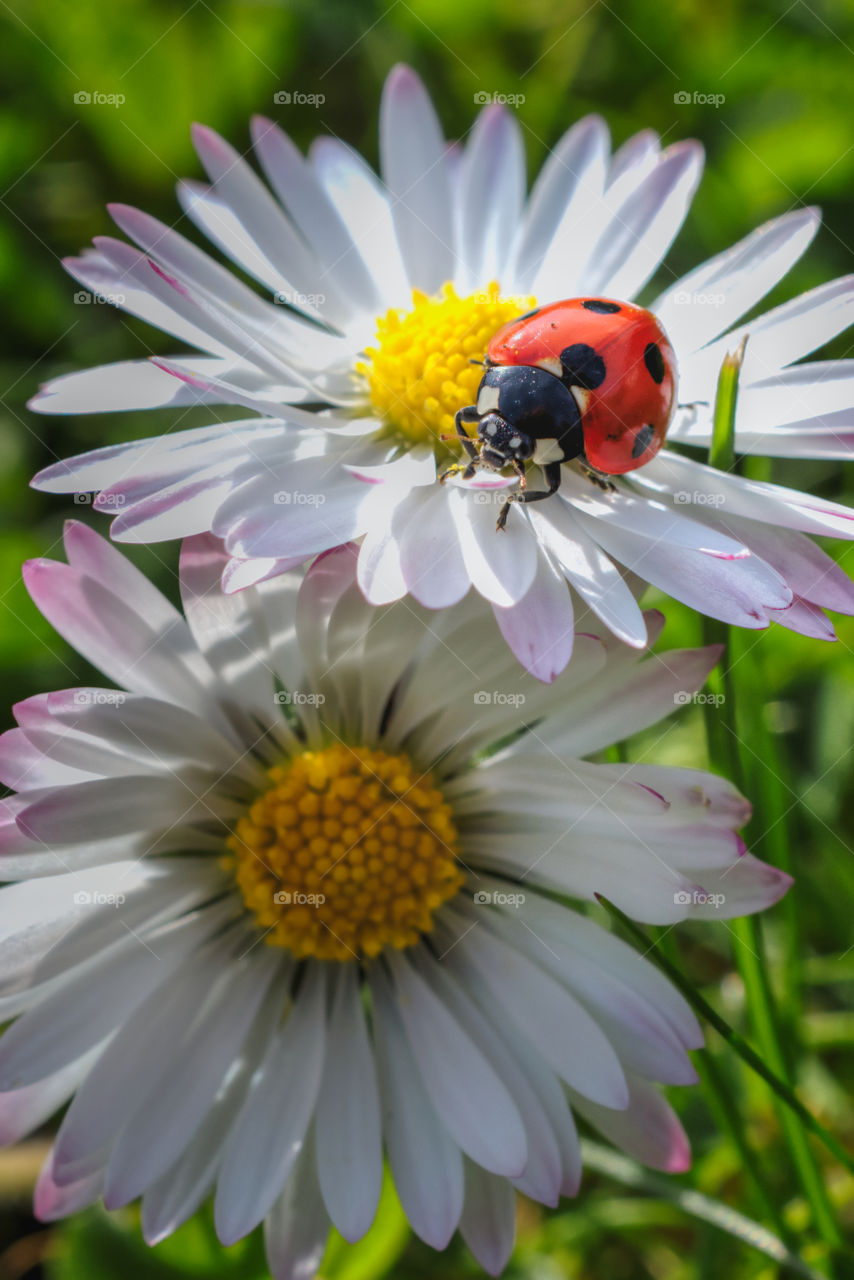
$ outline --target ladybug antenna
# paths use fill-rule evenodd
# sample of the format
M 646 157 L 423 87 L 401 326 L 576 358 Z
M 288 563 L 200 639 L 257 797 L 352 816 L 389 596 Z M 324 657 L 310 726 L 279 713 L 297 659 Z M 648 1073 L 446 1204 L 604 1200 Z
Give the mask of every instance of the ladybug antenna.
M 470 358 L 469 363 L 483 367 L 484 367 L 484 361 L 472 358 Z

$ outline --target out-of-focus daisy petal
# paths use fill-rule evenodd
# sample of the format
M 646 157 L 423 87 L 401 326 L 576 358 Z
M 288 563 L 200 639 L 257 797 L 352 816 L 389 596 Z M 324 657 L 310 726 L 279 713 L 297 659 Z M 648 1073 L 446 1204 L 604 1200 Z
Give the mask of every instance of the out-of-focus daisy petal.
M 5 769 L 16 745 L 40 784 L 2 802 L 0 865 L 25 881 L 0 891 L 0 1019 L 15 1019 L 0 1039 L 0 1137 L 12 1141 L 71 1099 L 36 1191 L 36 1210 L 47 1221 L 103 1198 L 112 1207 L 142 1196 L 145 1239 L 161 1241 L 212 1195 L 221 1240 L 234 1243 L 263 1219 L 272 1274 L 309 1280 L 332 1222 L 352 1241 L 371 1227 L 381 1191 L 384 1140 L 404 1210 L 425 1241 L 442 1249 L 457 1227 L 485 1267 L 499 1269 L 512 1243 L 512 1203 L 517 1190 L 549 1206 L 578 1190 L 582 1163 L 574 1110 L 657 1167 L 682 1168 L 686 1151 L 654 1085 L 694 1081 L 686 1051 L 702 1042 L 693 1013 L 661 974 L 615 937 L 550 895 L 607 896 L 640 921 L 671 924 L 689 916 L 717 920 L 771 905 L 786 889 L 789 877 L 749 855 L 736 832 L 750 808 L 730 785 L 703 772 L 579 760 L 661 717 L 702 684 L 714 652 L 641 655 L 608 635 L 580 634 L 558 692 L 518 668 L 485 603 L 472 593 L 454 609 L 433 613 L 407 599 L 375 608 L 359 590 L 360 549 L 353 544 L 328 551 L 305 573 L 288 571 L 228 597 L 217 583 L 228 553 L 209 533 L 189 540 L 180 559 L 186 621 L 114 549 L 90 530 L 69 526 L 59 621 L 82 649 L 124 678 L 124 689 L 65 690 L 20 702 Z M 118 658 L 106 639 L 120 624 L 143 635 L 148 651 Z M 646 619 L 649 642 L 658 640 L 662 618 Z M 553 585 L 568 602 L 570 587 L 553 571 Z M 387 477 L 365 490 L 395 492 Z

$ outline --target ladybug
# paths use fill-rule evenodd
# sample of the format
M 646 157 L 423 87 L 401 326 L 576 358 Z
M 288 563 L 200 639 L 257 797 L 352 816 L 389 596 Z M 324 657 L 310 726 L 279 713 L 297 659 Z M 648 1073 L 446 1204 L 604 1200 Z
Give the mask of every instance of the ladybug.
M 461 409 L 455 416 L 456 432 L 470 460 L 449 469 L 440 479 L 460 470 L 468 480 L 480 466 L 498 470 L 512 464 L 520 479 L 519 489 L 510 494 L 501 511 L 496 528 L 504 529 L 511 502 L 538 502 L 559 490 L 562 463 L 577 459 L 585 473 L 603 488 L 613 488 L 607 477 L 634 471 L 655 456 L 662 444 L 675 407 L 677 379 L 674 350 L 657 318 L 648 310 L 626 302 L 597 297 L 567 299 L 528 312 L 500 328 L 488 343 L 476 404 Z M 542 467 L 547 489 L 527 490 L 524 464 L 529 460 Z M 472 439 L 465 427 L 477 424 L 477 439 Z

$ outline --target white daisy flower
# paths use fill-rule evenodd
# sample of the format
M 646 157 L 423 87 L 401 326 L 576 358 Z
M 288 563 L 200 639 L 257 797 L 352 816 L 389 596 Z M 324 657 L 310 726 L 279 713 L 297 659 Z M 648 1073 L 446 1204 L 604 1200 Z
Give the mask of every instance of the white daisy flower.
M 725 780 L 691 769 L 588 763 L 583 757 L 660 719 L 702 685 L 717 649 L 641 655 L 607 635 L 580 634 L 559 702 L 515 662 L 478 597 L 437 616 L 407 601 L 374 609 L 358 588 L 354 546 L 323 555 L 304 576 L 291 573 L 229 597 L 218 586 L 226 553 L 210 534 L 188 540 L 182 558 L 183 618 L 115 548 L 79 523 L 66 531 L 67 563 L 31 561 L 25 575 L 31 595 L 58 632 L 120 687 L 67 690 L 29 698 L 15 708 L 19 727 L 0 738 L 0 777 L 17 793 L 3 802 L 0 855 L 9 886 L 0 891 L 1 1020 L 16 1018 L 0 1040 L 0 1137 L 13 1142 L 71 1100 L 36 1191 L 36 1213 L 48 1221 L 98 1200 L 116 1208 L 141 1195 L 144 1236 L 153 1244 L 177 1228 L 212 1193 L 220 1239 L 229 1245 L 264 1220 L 275 1280 L 314 1274 L 331 1222 L 352 1242 L 372 1225 L 386 1153 L 405 1212 L 418 1236 L 441 1250 L 457 1228 L 486 1270 L 500 1272 L 512 1246 L 514 1189 L 550 1205 L 577 1192 L 581 1171 L 574 1113 L 653 1168 L 684 1170 L 690 1154 L 680 1123 L 655 1086 L 696 1080 L 686 1049 L 700 1046 L 701 1032 L 686 1002 L 648 960 L 560 899 L 605 894 L 636 919 L 658 923 L 737 916 L 773 904 L 790 879 L 747 853 L 736 832 L 750 808 Z M 651 641 L 663 621 L 650 614 Z
M 853 583 L 805 534 L 854 536 L 851 510 L 786 488 L 724 474 L 669 448 L 601 492 L 574 462 L 558 467 L 559 493 L 534 508 L 516 507 L 504 533 L 497 535 L 495 493 L 516 479 L 437 482 L 436 464 L 454 460 L 439 436 L 452 430 L 456 411 L 475 402 L 482 371 L 476 367 L 494 330 L 527 308 L 574 296 L 633 300 L 657 271 L 685 216 L 703 167 L 700 145 L 687 141 L 661 150 L 656 136 L 642 131 L 612 155 L 603 120 L 583 118 L 560 139 L 526 199 L 521 131 L 511 112 L 492 104 L 480 114 L 463 148 L 447 148 L 429 97 L 413 71 L 399 67 L 388 78 L 381 109 L 382 180 L 337 138 L 321 137 L 305 158 L 276 124 L 254 120 L 253 144 L 272 193 L 238 152 L 209 129 L 197 127 L 194 140 L 210 184 L 181 183 L 178 194 L 186 216 L 267 293 L 264 297 L 171 228 L 125 205 L 110 207 L 117 224 L 140 248 L 104 236 L 67 268 L 81 284 L 172 334 L 201 354 L 114 364 L 57 378 L 32 401 L 39 412 L 64 413 L 227 405 L 248 409 L 246 419 L 182 431 L 180 415 L 162 436 L 83 454 L 42 471 L 35 485 L 52 492 L 100 491 L 95 506 L 113 515 L 113 538 L 149 542 L 212 530 L 231 555 L 223 585 L 232 591 L 350 539 L 360 539 L 359 580 L 368 599 L 379 605 L 406 595 L 433 610 L 458 602 L 472 586 L 491 603 L 513 652 L 541 679 L 551 680 L 570 658 L 573 630 L 573 589 L 618 637 L 639 648 L 646 644 L 642 613 L 624 577 L 627 570 L 700 611 L 735 625 L 761 629 L 772 619 L 806 634 L 834 638 L 823 608 L 854 612 Z M 668 434 L 672 444 L 708 445 L 716 379 L 723 355 L 749 333 L 737 422 L 737 450 L 776 456 L 849 458 L 854 438 L 854 363 L 796 363 L 846 328 L 854 317 L 854 278 L 834 280 L 745 324 L 737 324 L 789 270 L 816 234 L 818 213 L 803 208 L 771 221 L 666 289 L 650 304 L 676 352 L 680 402 Z

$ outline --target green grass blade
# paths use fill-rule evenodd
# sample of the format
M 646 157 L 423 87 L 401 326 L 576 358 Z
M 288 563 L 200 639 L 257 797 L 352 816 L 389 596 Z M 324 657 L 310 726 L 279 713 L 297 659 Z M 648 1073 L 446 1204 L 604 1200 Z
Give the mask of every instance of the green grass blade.
M 776 1095 L 822 1143 L 833 1156 L 849 1171 L 854 1173 L 854 1158 L 805 1106 L 788 1084 L 771 1070 L 760 1056 L 740 1034 L 726 1022 L 674 965 L 666 959 L 645 932 L 609 900 L 597 894 L 598 901 L 642 949 L 644 956 L 653 959 L 679 989 L 700 1017 L 707 1020 L 751 1069 L 765 1081 Z
M 650 1172 L 623 1155 L 584 1138 L 581 1143 L 584 1166 L 629 1188 L 673 1203 L 688 1215 L 709 1224 L 772 1259 L 787 1273 L 809 1280 L 827 1280 L 824 1276 L 790 1251 L 771 1231 L 727 1205 L 669 1179 Z

